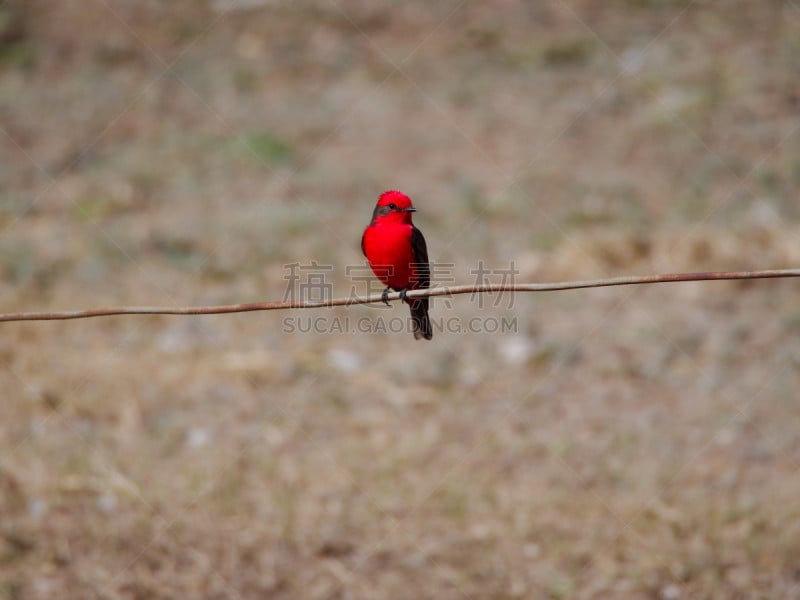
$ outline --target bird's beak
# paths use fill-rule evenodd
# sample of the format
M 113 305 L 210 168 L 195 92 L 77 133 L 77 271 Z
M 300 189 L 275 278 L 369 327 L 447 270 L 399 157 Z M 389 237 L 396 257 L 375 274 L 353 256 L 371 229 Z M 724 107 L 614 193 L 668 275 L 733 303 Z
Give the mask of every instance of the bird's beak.
M 416 212 L 417 210 L 416 208 L 412 207 L 408 207 L 403 210 L 403 212 L 407 212 L 411 213 L 412 212 Z

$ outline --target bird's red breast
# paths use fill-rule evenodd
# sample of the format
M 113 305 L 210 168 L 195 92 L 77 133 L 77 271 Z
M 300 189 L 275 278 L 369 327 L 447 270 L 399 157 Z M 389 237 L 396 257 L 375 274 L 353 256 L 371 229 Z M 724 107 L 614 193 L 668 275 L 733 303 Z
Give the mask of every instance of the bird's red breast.
M 398 290 L 411 287 L 416 279 L 413 266 L 417 261 L 414 255 L 410 241 L 413 225 L 401 223 L 379 223 L 371 224 L 366 228 L 363 238 L 363 250 L 372 269 L 378 279 L 384 284 Z

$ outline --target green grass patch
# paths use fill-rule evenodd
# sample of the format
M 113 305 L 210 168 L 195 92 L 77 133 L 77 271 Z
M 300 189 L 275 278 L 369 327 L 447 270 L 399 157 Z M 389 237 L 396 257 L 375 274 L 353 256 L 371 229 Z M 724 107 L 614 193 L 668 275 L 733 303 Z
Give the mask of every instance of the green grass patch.
M 257 164 L 272 166 L 290 162 L 294 156 L 291 146 L 285 141 L 271 133 L 260 132 L 242 135 L 236 138 L 234 145 L 237 154 L 246 158 Z
M 567 40 L 560 40 L 549 45 L 542 50 L 542 61 L 547 66 L 554 67 L 579 66 L 587 63 L 591 57 L 594 50 L 594 43 L 590 40 L 586 38 L 578 38 Z
M 0 275 L 2 279 L 11 284 L 20 285 L 24 284 L 30 280 L 36 272 L 38 262 L 36 253 L 34 247 L 29 243 L 25 241 L 15 241 L 8 239 L 0 243 Z
M 784 316 L 783 321 L 784 325 L 786 328 L 796 332 L 800 332 L 800 310 L 791 314 Z
M 11 44 L 0 44 L 0 66 L 7 66 L 27 70 L 33 68 L 35 64 L 35 55 L 32 47 L 24 43 L 15 43 Z

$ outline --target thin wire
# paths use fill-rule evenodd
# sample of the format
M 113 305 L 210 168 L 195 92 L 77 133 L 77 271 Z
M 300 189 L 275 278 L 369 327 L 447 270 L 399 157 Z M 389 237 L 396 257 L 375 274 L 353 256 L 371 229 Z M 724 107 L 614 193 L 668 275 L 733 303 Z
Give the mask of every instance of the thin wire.
M 507 284 L 465 285 L 412 290 L 407 293 L 407 299 L 416 298 L 465 294 L 504 292 L 542 292 L 603 287 L 660 283 L 720 280 L 741 280 L 800 277 L 800 268 L 736 272 L 706 272 L 648 275 L 564 282 Z M 382 302 L 382 294 L 362 297 L 357 296 L 319 301 L 284 301 L 189 307 L 118 307 L 68 311 L 56 311 L 0 313 L 0 322 L 56 320 L 65 320 L 120 315 L 199 315 L 235 313 L 272 310 L 321 308 Z M 402 294 L 396 292 L 387 295 L 387 300 L 399 300 Z

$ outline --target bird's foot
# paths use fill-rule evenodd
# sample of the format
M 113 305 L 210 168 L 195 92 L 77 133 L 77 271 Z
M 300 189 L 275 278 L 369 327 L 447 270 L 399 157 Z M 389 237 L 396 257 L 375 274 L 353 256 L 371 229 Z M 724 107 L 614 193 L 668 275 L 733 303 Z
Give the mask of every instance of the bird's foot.
M 401 302 L 403 302 L 408 303 L 407 296 L 408 289 L 406 288 L 405 288 L 400 291 L 400 298 Z
M 382 302 L 388 306 L 389 305 L 388 296 L 389 293 L 391 288 L 390 287 L 386 287 L 382 293 L 381 298 Z

